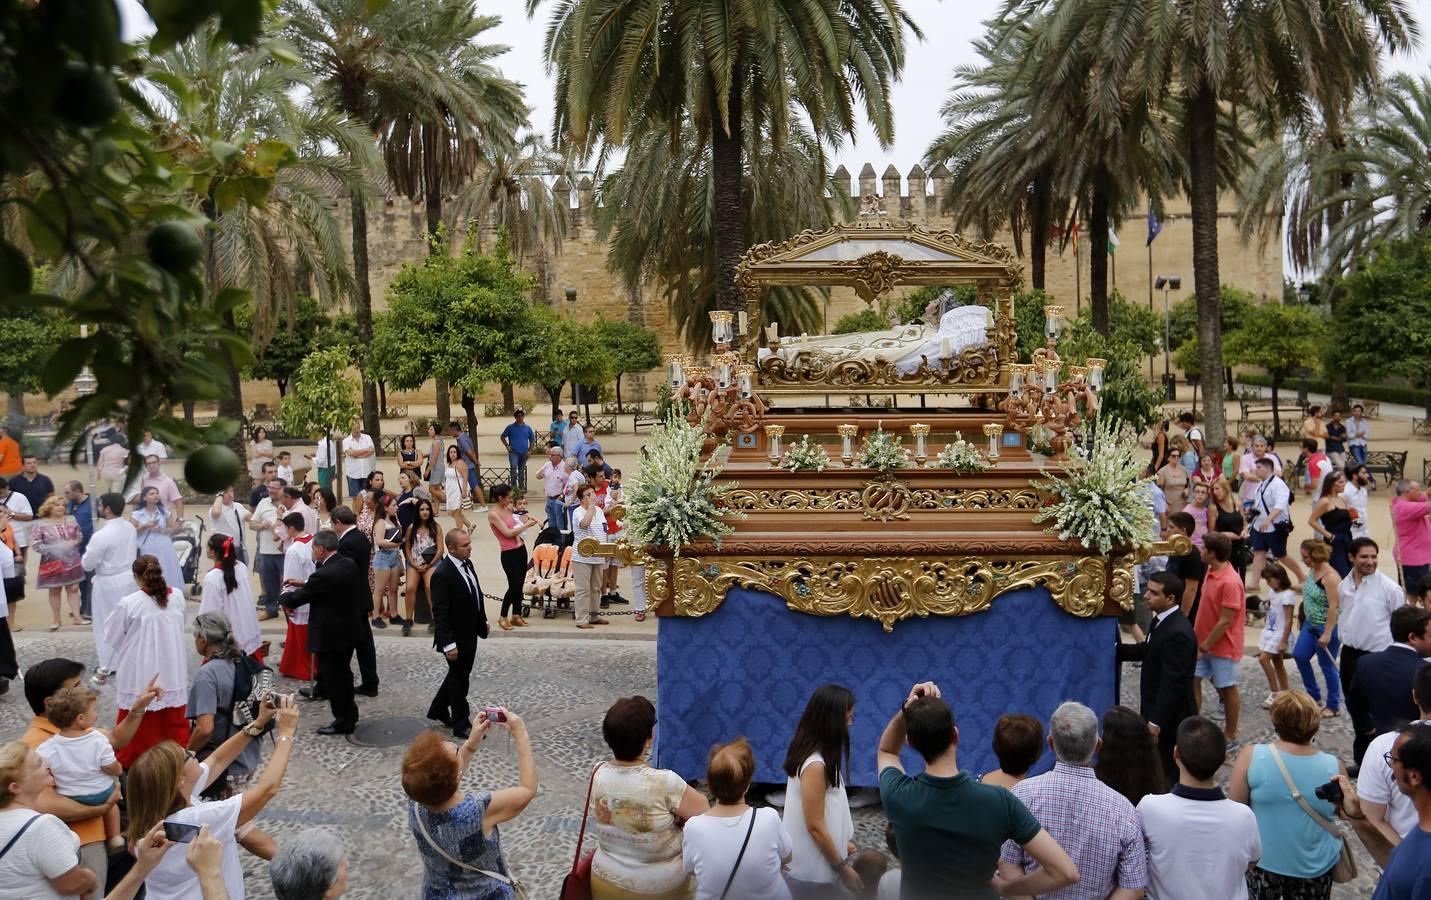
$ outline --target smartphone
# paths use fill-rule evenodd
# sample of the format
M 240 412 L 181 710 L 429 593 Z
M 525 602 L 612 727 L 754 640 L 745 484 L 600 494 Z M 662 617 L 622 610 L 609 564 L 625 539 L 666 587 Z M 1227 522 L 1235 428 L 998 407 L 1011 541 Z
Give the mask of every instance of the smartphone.
M 179 843 L 188 843 L 200 832 L 200 826 L 166 820 L 163 823 L 165 836 L 168 840 Z

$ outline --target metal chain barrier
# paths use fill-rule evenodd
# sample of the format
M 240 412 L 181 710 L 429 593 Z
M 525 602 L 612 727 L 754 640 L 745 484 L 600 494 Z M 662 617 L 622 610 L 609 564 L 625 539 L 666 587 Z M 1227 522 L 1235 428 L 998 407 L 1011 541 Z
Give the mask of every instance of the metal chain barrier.
M 633 609 L 627 610 L 618 610 L 613 607 L 599 610 L 601 616 L 632 616 L 636 615 L 638 611 Z M 493 595 L 483 592 L 483 599 L 500 605 L 504 601 L 504 597 Z M 540 609 L 542 605 L 534 602 L 530 604 L 533 610 Z M 524 602 L 532 598 L 528 598 L 524 596 Z M 650 614 L 649 609 L 646 613 Z

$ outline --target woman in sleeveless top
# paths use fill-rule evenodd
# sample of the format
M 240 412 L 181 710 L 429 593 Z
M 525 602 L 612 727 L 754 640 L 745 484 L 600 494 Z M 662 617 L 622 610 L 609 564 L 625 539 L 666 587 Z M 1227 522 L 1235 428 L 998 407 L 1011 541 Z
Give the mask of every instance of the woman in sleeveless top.
M 443 510 L 453 515 L 456 526 L 465 530 L 470 530 L 463 512 L 463 502 L 466 496 L 467 480 L 467 463 L 461 459 L 459 448 L 455 444 L 447 448 L 443 487 Z
M 445 483 L 445 461 L 444 444 L 440 436 L 438 426 L 434 423 L 429 423 L 427 429 L 430 445 L 426 454 L 427 464 L 427 471 L 425 479 L 429 485 L 441 485 Z
M 1240 577 L 1245 579 L 1249 554 L 1247 548 L 1247 534 L 1249 525 L 1229 481 L 1225 478 L 1212 482 L 1212 504 L 1209 508 L 1209 514 L 1212 518 L 1208 531 L 1219 532 L 1233 541 L 1232 562 Z
M 1327 475 L 1323 480 L 1320 496 L 1309 517 L 1308 524 L 1331 545 L 1330 564 L 1343 579 L 1349 575 L 1352 567 L 1348 551 L 1352 536 L 1352 525 L 1355 515 L 1341 494 L 1347 483 L 1344 473 L 1338 470 Z
M 1307 694 L 1320 703 L 1321 693 L 1311 663 L 1312 656 L 1316 656 L 1326 682 L 1327 700 L 1321 716 L 1330 717 L 1338 715 L 1341 704 L 1341 686 L 1335 660 L 1340 648 L 1337 630 L 1340 576 L 1329 563 L 1331 546 L 1321 541 L 1311 539 L 1301 542 L 1301 555 L 1309 570 L 1303 585 L 1303 610 L 1305 619 L 1293 652 Z
M 401 439 L 399 453 L 399 473 L 408 472 L 420 477 L 422 468 L 423 458 L 416 449 L 416 438 L 412 435 L 404 435 Z
M 489 526 L 497 540 L 501 555 L 501 563 L 507 579 L 507 588 L 500 611 L 499 625 L 504 630 L 525 626 L 529 623 L 521 616 L 522 588 L 528 566 L 528 556 L 522 533 L 538 524 L 531 516 L 515 510 L 511 487 L 505 484 L 499 484 L 492 487 L 488 498 L 490 506 L 487 516 Z

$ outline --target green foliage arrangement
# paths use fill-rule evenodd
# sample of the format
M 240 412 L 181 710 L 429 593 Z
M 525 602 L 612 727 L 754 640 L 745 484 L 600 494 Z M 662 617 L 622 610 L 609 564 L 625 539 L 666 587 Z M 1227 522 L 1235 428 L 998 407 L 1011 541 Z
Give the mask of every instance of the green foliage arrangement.
M 846 334 L 884 330 L 890 327 L 889 320 L 875 308 L 867 308 L 857 312 L 848 314 L 840 318 L 832 330 L 833 334 Z
M 644 446 L 645 450 L 639 473 L 626 487 L 626 525 L 630 541 L 638 546 L 649 545 L 667 548 L 679 555 L 684 546 L 699 539 L 712 539 L 717 543 L 733 529 L 725 519 L 741 515 L 721 507 L 722 497 L 737 485 L 733 482 L 714 483 L 720 471 L 720 449 L 705 460 L 703 452 L 707 436 L 704 424 L 694 425 L 673 411 L 663 422 L 654 426 Z
M 785 452 L 780 461 L 779 467 L 793 472 L 804 471 L 821 472 L 830 465 L 830 459 L 824 446 L 811 440 L 810 435 L 805 434 L 800 442 L 793 445 Z
M 1065 541 L 1076 541 L 1105 555 L 1116 549 L 1137 549 L 1151 544 L 1155 534 L 1154 516 L 1148 498 L 1142 464 L 1137 459 L 1140 451 L 1135 432 L 1107 418 L 1103 418 L 1093 427 L 1086 455 L 1074 455 L 1059 474 L 1040 482 L 1039 486 L 1054 496 L 1054 502 L 1034 516 L 1036 522 L 1054 522 L 1046 531 Z
M 898 469 L 908 467 L 910 463 L 908 450 L 902 447 L 902 436 L 886 432 L 881 426 L 864 437 L 857 458 L 857 466 L 873 469 L 887 475 Z
M 979 472 L 989 468 L 992 464 L 975 445 L 965 440 L 961 432 L 955 432 L 955 440 L 946 445 L 935 459 L 934 467 L 961 472 Z

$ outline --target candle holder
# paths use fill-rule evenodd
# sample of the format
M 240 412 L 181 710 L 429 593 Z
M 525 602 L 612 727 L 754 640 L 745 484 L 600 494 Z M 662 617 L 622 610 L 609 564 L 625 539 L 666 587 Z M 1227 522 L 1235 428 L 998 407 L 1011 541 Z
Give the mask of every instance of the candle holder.
M 730 311 L 718 310 L 708 313 L 712 326 L 712 336 L 716 345 L 721 348 L 728 347 L 733 339 L 733 329 L 732 324 L 735 316 Z
M 1063 326 L 1063 320 L 1064 308 L 1059 305 L 1045 305 L 1044 310 L 1046 319 L 1045 326 L 1045 333 L 1048 340 L 1056 342 L 1060 336 Z
M 748 318 L 746 310 L 739 310 L 737 317 L 736 331 L 738 335 L 743 337 L 747 334 L 748 328 Z
M 753 389 L 754 367 L 749 365 L 737 365 L 734 370 L 735 381 L 740 399 L 750 399 L 753 395 Z
M 784 425 L 765 425 L 765 431 L 768 440 L 769 458 L 772 465 L 778 465 L 782 455 L 781 442 L 785 429 Z
M 1010 373 L 1009 392 L 1012 397 L 1021 397 L 1025 380 L 1026 372 L 1026 365 L 1014 363 L 1010 368 Z
M 684 369 L 686 361 L 682 355 L 675 354 L 667 356 L 667 370 L 669 382 L 673 391 L 678 393 L 685 383 L 686 377 Z
M 1050 356 L 1040 357 L 1037 364 L 1041 375 L 1040 381 L 1044 392 L 1053 393 L 1057 388 L 1059 372 L 1061 368 L 1061 362 L 1058 358 Z
M 983 432 L 987 436 L 988 440 L 987 456 L 992 460 L 1000 458 L 1000 452 L 1003 429 L 1002 425 L 998 423 L 988 423 L 983 426 Z
M 1087 366 L 1071 365 L 1069 369 L 1071 380 L 1077 384 L 1083 384 L 1086 380 L 1090 370 Z
M 914 438 L 915 443 L 914 454 L 915 459 L 919 466 L 923 466 L 927 460 L 926 441 L 931 429 L 929 424 L 918 423 L 910 425 L 910 431 Z
M 1087 381 L 1089 386 L 1093 391 L 1098 392 L 1102 390 L 1104 382 L 1104 372 L 1107 362 L 1104 358 L 1090 358 L 1086 359 L 1086 364 L 1088 372 Z
M 843 424 L 836 427 L 842 442 L 841 459 L 848 468 L 853 465 L 854 447 L 854 440 L 858 434 L 859 428 L 857 424 Z
M 779 326 L 778 321 L 772 323 L 765 328 L 765 332 L 767 343 L 770 348 L 775 349 L 779 347 Z
M 728 352 L 715 357 L 713 370 L 717 388 L 723 391 L 732 385 L 733 370 L 738 360 L 736 354 Z

